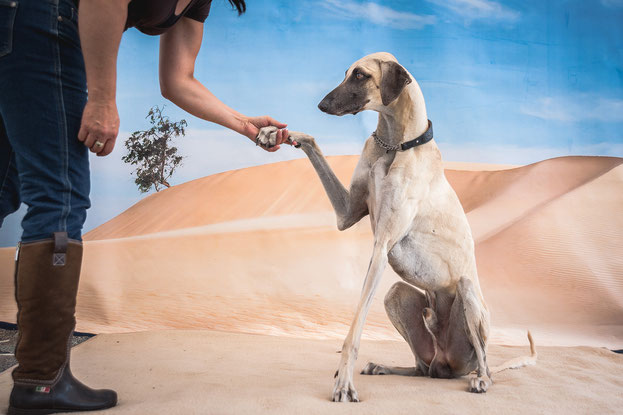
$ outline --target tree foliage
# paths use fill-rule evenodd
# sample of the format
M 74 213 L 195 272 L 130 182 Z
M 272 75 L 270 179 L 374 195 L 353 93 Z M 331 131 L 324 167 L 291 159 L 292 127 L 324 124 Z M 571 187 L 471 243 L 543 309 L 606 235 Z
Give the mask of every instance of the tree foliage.
M 135 182 L 142 193 L 148 192 L 152 186 L 158 191 L 165 187 L 170 187 L 168 181 L 175 169 L 181 165 L 183 157 L 177 154 L 177 148 L 171 145 L 173 138 L 185 135 L 186 121 L 172 122 L 168 116 L 163 115 L 163 109 L 155 106 L 149 110 L 147 117 L 152 127 L 147 130 L 134 132 L 124 143 L 129 153 L 122 157 L 123 161 L 137 167 L 134 173 L 136 177 Z

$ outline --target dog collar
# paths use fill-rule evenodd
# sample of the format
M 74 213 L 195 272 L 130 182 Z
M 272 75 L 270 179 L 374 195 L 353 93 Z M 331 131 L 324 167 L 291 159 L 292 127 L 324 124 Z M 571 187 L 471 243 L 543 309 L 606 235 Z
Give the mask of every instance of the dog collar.
M 375 130 L 372 134 L 375 141 L 379 146 L 387 151 L 405 151 L 414 147 L 419 146 L 428 142 L 433 139 L 433 133 L 432 122 L 428 119 L 428 127 L 426 131 L 421 135 L 416 138 L 406 142 L 395 145 L 390 145 L 381 140 L 377 135 Z

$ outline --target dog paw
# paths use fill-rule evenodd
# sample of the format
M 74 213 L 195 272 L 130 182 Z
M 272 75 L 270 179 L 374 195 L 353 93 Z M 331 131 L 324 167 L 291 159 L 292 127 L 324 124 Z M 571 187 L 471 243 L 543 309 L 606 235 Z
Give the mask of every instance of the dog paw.
M 278 128 L 273 126 L 270 126 L 261 128 L 256 139 L 257 144 L 267 148 L 271 148 L 275 146 L 277 141 L 277 134 Z
M 347 376 L 345 372 L 337 370 L 338 372 L 335 383 L 332 396 L 332 402 L 359 402 L 358 396 L 353 384 L 352 380 L 352 376 Z
M 470 379 L 470 383 L 469 392 L 476 393 L 485 393 L 491 385 L 493 383 L 489 377 L 485 376 L 477 377 L 479 376 L 475 376 Z
M 336 386 L 333 392 L 333 396 L 332 401 L 335 402 L 359 402 L 359 398 L 355 389 L 350 381 L 347 385 L 341 386 Z
M 277 136 L 278 128 L 273 126 L 269 126 L 261 128 L 256 139 L 256 143 L 266 148 L 273 148 L 277 143 Z M 315 146 L 315 141 L 313 137 L 302 132 L 290 131 L 289 134 L 289 142 L 297 148 L 303 146 L 308 148 Z
M 289 134 L 290 139 L 294 144 L 298 148 L 302 146 L 305 147 L 315 147 L 315 141 L 314 137 L 304 133 L 295 131 L 290 131 Z
M 364 368 L 361 372 L 361 374 L 366 375 L 384 375 L 388 374 L 386 367 L 372 362 L 369 362 Z

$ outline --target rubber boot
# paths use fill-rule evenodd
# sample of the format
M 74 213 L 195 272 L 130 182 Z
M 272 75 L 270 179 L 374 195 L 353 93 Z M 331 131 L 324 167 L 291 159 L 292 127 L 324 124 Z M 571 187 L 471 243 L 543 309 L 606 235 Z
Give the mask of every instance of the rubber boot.
M 15 282 L 17 307 L 18 337 L 15 354 L 19 366 L 12 373 L 14 384 L 10 399 L 8 415 L 38 415 L 62 412 L 75 412 L 105 409 L 117 405 L 117 394 L 111 390 L 92 390 L 74 378 L 69 367 L 71 339 L 75 325 L 75 310 L 83 247 L 81 242 L 68 239 L 66 232 L 54 233 L 54 239 L 19 244 L 16 259 Z

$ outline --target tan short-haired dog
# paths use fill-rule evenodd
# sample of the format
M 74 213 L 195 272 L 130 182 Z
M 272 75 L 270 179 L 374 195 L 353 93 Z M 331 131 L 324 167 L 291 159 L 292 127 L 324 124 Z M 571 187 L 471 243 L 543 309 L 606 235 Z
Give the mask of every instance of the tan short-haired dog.
M 343 345 L 333 393 L 333 401 L 359 401 L 353 382 L 353 370 L 366 317 L 372 298 L 388 262 L 404 282 L 395 283 L 385 297 L 385 307 L 390 320 L 410 346 L 415 358 L 415 366 L 406 368 L 386 366 L 370 363 L 363 369 L 362 374 L 392 374 L 446 378 L 459 377 L 475 371 L 469 386 L 470 392 L 485 392 L 491 384 L 491 374 L 487 364 L 486 355 L 490 316 L 479 285 L 472 234 L 465 214 L 457 196 L 445 177 L 440 152 L 432 136 L 432 124 L 428 121 L 423 95 L 415 79 L 388 53 L 375 53 L 358 60 L 347 71 L 344 81 L 326 96 L 318 106 L 324 112 L 335 115 L 355 114 L 366 109 L 379 112 L 377 129 L 366 142 L 348 191 L 337 179 L 312 137 L 298 132 L 290 132 L 290 136 L 305 152 L 319 175 L 336 213 L 338 229 L 345 230 L 369 213 L 374 236 L 374 249 L 353 323 Z M 258 140 L 260 144 L 269 146 L 275 144 L 276 134 L 273 126 L 261 130 Z M 532 356 L 511 363 L 516 367 L 534 362 L 536 355 L 532 347 Z

